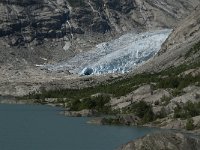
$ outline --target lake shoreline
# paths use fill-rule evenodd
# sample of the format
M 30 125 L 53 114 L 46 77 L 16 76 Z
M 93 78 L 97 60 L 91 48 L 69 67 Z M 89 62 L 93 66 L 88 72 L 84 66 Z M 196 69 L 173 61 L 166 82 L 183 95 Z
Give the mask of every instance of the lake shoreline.
M 88 110 L 76 111 L 70 111 L 65 108 L 61 107 L 63 106 L 60 104 L 54 104 L 46 102 L 47 103 L 39 103 L 35 100 L 23 100 L 15 99 L 14 97 L 11 99 L 3 99 L 5 100 L 0 99 L 0 104 L 9 104 L 24 105 L 28 105 L 32 104 L 39 105 L 44 105 L 53 107 L 64 108 L 60 112 L 59 114 L 68 117 L 87 117 L 92 118 L 88 121 L 87 122 L 88 124 L 99 125 L 107 125 L 114 126 L 118 125 L 121 126 L 125 126 L 132 127 L 133 125 L 119 124 L 103 124 L 102 121 L 105 117 L 106 116 L 102 117 Z M 155 128 L 163 130 L 170 130 L 178 132 L 185 134 L 191 134 L 195 136 L 200 136 L 200 130 L 193 130 L 189 131 L 184 129 L 179 128 L 172 129 L 174 128 L 165 128 L 154 125 L 150 123 L 149 124 L 139 125 L 134 125 L 135 127 L 140 127 Z
M 97 150 L 101 149 L 106 150 L 112 150 L 116 149 L 128 141 L 142 137 L 147 134 L 152 133 L 156 131 L 155 129 L 147 128 L 132 127 L 120 126 L 98 126 L 85 123 L 91 118 L 83 117 L 66 117 L 58 113 L 63 109 L 59 109 L 59 107 L 52 107 L 44 105 L 23 105 L 20 103 L 19 105 L 15 104 L 0 104 L 0 119 L 1 117 L 0 131 L 1 135 L 0 140 L 1 150 L 14 150 L 18 149 L 23 150 L 29 149 L 30 150 L 39 150 L 46 149 L 50 150 L 61 149 L 59 150 L 66 149 L 81 150 L 85 149 L 90 150 Z

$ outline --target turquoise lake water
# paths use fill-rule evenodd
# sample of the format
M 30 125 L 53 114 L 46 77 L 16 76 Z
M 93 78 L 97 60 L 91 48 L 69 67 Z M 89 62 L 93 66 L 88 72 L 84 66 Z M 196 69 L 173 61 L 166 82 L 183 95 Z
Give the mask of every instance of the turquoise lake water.
M 145 128 L 132 127 L 116 126 L 104 126 L 87 124 L 88 118 L 80 118 L 66 117 L 59 114 L 60 109 L 47 106 L 33 105 L 10 105 L 0 104 L 0 150 L 113 150 L 117 149 L 121 145 L 126 143 L 129 141 L 142 136 L 148 133 L 156 131 L 155 129 Z

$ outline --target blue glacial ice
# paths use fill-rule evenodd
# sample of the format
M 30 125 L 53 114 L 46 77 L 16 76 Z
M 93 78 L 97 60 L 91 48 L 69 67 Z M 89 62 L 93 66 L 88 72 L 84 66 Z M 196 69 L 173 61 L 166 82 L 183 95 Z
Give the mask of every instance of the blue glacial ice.
M 48 70 L 68 70 L 72 73 L 84 75 L 88 75 L 93 74 L 95 75 L 109 73 L 124 73 L 134 69 L 137 65 L 143 63 L 153 57 L 160 49 L 162 44 L 168 37 L 172 30 L 170 29 L 165 29 L 163 30 L 159 30 L 141 33 L 140 34 L 132 33 L 128 33 L 122 36 L 117 39 L 107 42 L 96 45 L 96 47 L 89 51 L 85 52 L 79 54 L 67 61 L 52 65 L 48 65 Z

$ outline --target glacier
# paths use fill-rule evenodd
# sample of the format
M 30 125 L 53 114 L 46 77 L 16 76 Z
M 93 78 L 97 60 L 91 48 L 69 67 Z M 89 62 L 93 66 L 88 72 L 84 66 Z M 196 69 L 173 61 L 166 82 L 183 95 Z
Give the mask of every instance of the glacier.
M 128 72 L 132 70 L 139 64 L 143 63 L 151 58 L 160 50 L 163 43 L 168 37 L 172 30 L 170 29 L 162 29 L 164 30 L 159 30 L 146 32 L 137 34 L 135 33 L 128 33 L 116 39 L 96 45 L 96 47 L 89 51 L 80 53 L 70 59 L 66 61 L 61 62 L 57 64 L 49 65 L 44 66 L 52 71 L 65 70 L 70 70 L 68 71 L 74 74 L 87 75 L 96 75 L 108 73 L 124 73 Z

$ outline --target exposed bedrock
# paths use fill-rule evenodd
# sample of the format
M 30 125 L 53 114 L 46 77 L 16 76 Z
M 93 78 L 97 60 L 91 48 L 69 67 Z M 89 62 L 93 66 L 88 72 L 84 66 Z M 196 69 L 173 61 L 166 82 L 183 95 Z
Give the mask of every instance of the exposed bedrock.
M 127 144 L 121 147 L 119 150 L 159 150 L 163 149 L 170 150 L 199 150 L 200 144 L 200 140 L 196 138 L 188 137 L 190 136 L 179 133 L 173 133 L 161 132 L 159 133 L 155 133 L 147 135 L 144 137 L 134 141 L 130 142 Z

